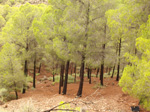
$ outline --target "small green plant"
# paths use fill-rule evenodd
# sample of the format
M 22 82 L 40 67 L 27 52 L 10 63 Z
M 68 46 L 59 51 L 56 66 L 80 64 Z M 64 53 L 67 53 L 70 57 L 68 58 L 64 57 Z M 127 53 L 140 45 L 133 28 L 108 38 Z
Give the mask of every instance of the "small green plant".
M 29 72 L 33 74 L 33 71 L 29 70 L 31 71 Z
M 32 77 L 28 75 L 26 79 L 28 81 L 26 82 L 31 82 L 32 83 L 33 82 L 33 78 Z
M 68 75 L 68 83 L 74 83 L 74 76 L 70 75 Z M 60 79 L 60 75 L 56 75 L 55 78 L 55 82 L 57 82 L 58 83 Z M 49 77 L 48 80 L 53 81 L 53 77 Z M 65 77 L 64 78 L 65 80 Z
M 53 87 L 55 84 L 55 82 L 50 83 L 52 84 Z
M 36 76 L 39 76 L 40 74 L 41 73 L 36 73 Z
M 100 88 L 104 88 L 106 86 L 102 86 L 102 85 L 98 83 L 96 84 L 91 88 L 95 89 Z
M 8 90 L 5 88 L 1 88 L 0 91 L 0 95 L 1 99 L 0 100 L 3 102 L 6 97 L 7 99 L 8 94 Z

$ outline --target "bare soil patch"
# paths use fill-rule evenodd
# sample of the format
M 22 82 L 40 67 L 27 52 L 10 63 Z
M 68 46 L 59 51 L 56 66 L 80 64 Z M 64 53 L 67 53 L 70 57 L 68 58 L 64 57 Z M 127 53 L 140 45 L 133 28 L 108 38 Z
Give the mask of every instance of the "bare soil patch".
M 54 86 L 52 83 L 53 82 L 46 79 L 41 81 L 41 78 L 51 76 L 51 73 L 46 72 L 43 68 L 41 72 L 41 73 L 37 78 L 36 84 L 36 89 L 31 88 L 24 94 L 19 93 L 19 99 L 10 101 L 0 106 L 0 107 L 4 108 L 7 104 L 7 106 L 6 110 L 17 111 L 17 109 L 22 108 L 26 105 L 32 106 L 33 108 L 37 109 L 41 112 L 45 110 L 49 109 L 57 105 L 62 101 L 64 101 L 65 102 L 75 100 L 73 101 L 77 104 L 76 105 L 70 104 L 73 106 L 75 106 L 88 109 L 89 111 L 90 112 L 98 112 L 96 111 L 103 112 L 131 112 L 131 106 L 137 106 L 138 104 L 138 100 L 132 97 L 127 94 L 124 94 L 118 84 L 119 83 L 115 81 L 115 78 L 104 78 L 104 83 L 105 85 L 103 87 L 97 88 L 94 86 L 99 82 L 99 78 L 92 77 L 92 84 L 88 84 L 88 80 L 85 76 L 84 81 L 84 83 L 83 94 L 81 98 L 75 98 L 76 96 L 79 85 L 79 82 L 68 84 L 67 94 L 66 95 L 62 95 L 58 94 L 58 89 L 59 84 L 57 83 L 56 82 Z M 149 112 L 147 111 L 146 111 L 141 108 L 141 112 Z

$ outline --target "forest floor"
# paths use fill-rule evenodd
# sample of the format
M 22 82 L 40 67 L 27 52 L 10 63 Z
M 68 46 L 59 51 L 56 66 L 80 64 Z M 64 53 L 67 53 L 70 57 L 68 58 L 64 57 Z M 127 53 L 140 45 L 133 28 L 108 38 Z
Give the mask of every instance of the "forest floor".
M 86 109 L 90 112 L 131 112 L 131 106 L 137 106 L 138 104 L 138 100 L 132 97 L 127 94 L 124 94 L 118 84 L 119 83 L 115 81 L 115 78 L 104 78 L 104 86 L 102 87 L 98 87 L 96 86 L 99 82 L 98 78 L 92 77 L 92 84 L 89 84 L 88 79 L 86 78 L 84 79 L 84 83 L 83 94 L 81 98 L 75 98 L 79 86 L 79 82 L 68 84 L 67 93 L 66 95 L 62 95 L 58 93 L 59 84 L 57 83 L 54 84 L 53 82 L 48 80 L 49 79 L 45 78 L 50 76 L 50 73 L 49 73 L 44 70 L 42 70 L 40 75 L 38 76 L 37 77 L 37 82 L 36 89 L 31 88 L 24 94 L 19 93 L 19 99 L 17 100 L 12 100 L 2 105 L 0 105 L 0 108 L 4 108 L 9 111 L 12 112 L 18 112 L 17 109 L 30 107 L 31 108 L 40 112 L 50 109 L 55 106 L 60 104 L 59 103 L 62 101 L 67 102 L 72 101 L 71 106 L 76 107 L 81 107 L 82 109 Z M 147 112 L 149 111 L 144 111 L 141 107 L 141 112 Z M 33 83 L 29 84 L 32 85 L 32 84 Z

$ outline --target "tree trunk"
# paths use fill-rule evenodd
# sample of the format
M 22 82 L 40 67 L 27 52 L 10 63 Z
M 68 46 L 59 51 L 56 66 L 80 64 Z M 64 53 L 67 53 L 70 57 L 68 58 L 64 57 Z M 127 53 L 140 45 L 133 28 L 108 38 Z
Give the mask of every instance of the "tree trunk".
M 104 68 L 104 64 L 105 54 L 104 50 L 105 52 L 105 42 L 102 46 L 102 58 L 101 67 L 101 71 L 100 78 L 102 87 L 103 86 L 103 82 Z M 104 29 L 105 39 L 106 37 L 106 26 L 107 28 L 106 23 Z
M 76 82 L 76 65 L 75 63 L 74 71 L 75 75 L 74 82 Z
M 96 78 L 98 77 L 99 69 L 98 67 L 97 71 Z
M 18 99 L 18 94 L 16 89 L 15 91 L 16 99 Z
M 88 67 L 87 72 L 87 77 L 89 80 L 90 76 L 90 69 Z
M 115 59 L 113 70 L 111 78 L 113 78 L 115 70 L 116 65 L 116 61 L 118 60 Z M 117 43 L 116 50 L 116 54 L 117 56 L 118 49 L 118 45 Z
M 55 82 L 55 73 L 53 71 L 53 82 Z
M 109 70 L 108 75 L 110 75 L 111 69 L 110 67 Z
M 40 73 L 42 64 L 40 63 L 39 69 L 38 73 Z
M 28 72 L 28 67 L 27 69 L 28 65 L 27 66 L 28 63 L 26 58 L 24 68 L 24 73 L 27 78 Z M 23 93 L 24 94 L 26 92 L 25 85 L 24 83 L 23 88 L 22 94 Z M 26 45 L 26 52 L 28 52 L 28 42 Z
M 111 78 L 113 78 L 115 69 L 115 63 L 114 65 Z
M 73 64 L 72 62 L 70 67 L 71 71 L 71 76 L 72 74 Z
M 83 86 L 84 78 L 84 71 L 85 61 L 85 57 L 86 45 L 87 47 L 86 43 L 83 44 L 84 48 L 84 52 L 83 50 L 81 57 L 82 55 L 81 64 L 80 77 L 80 81 L 79 88 L 77 94 L 78 97 L 81 97 L 82 95 Z M 88 39 L 88 28 L 90 21 L 89 23 L 90 19 L 90 15 L 89 17 L 90 9 L 90 2 L 88 2 L 87 14 L 86 18 L 87 20 L 86 21 L 85 34 L 85 41 L 89 40 Z
M 64 96 L 67 92 L 67 87 L 68 77 L 69 65 L 70 61 L 68 60 L 66 64 L 66 69 L 65 76 L 65 80 L 63 90 L 63 94 Z
M 104 64 L 101 64 L 101 68 L 100 77 L 101 85 L 103 85 L 103 78 L 104 68 Z
M 25 60 L 24 71 L 25 76 L 27 77 L 28 72 L 27 65 L 27 60 Z M 23 88 L 22 94 L 23 93 L 24 94 L 26 92 L 25 85 L 24 83 Z
M 120 69 L 120 60 L 121 48 L 121 39 L 120 37 L 119 48 L 118 61 L 117 74 L 116 82 L 117 81 L 119 81 L 119 77 Z
M 61 77 L 62 77 L 60 72 L 60 76 L 59 85 L 59 94 L 61 94 L 61 83 L 62 81 Z
M 81 66 L 80 79 L 79 90 L 78 88 L 77 96 L 81 97 L 82 95 L 83 84 L 84 78 L 84 69 L 85 61 L 84 63 L 85 59 L 85 57 L 86 56 L 82 55 Z
M 36 52 L 35 54 L 34 64 L 34 68 L 33 81 L 33 88 L 36 88 L 36 83 L 35 85 L 36 81 L 35 83 L 36 75 Z
M 63 87 L 64 79 L 64 72 L 65 68 L 65 64 L 64 62 L 61 66 L 61 87 Z
M 16 99 L 18 99 L 18 95 L 16 87 L 16 83 L 14 81 L 15 91 Z M 3 100 L 2 99 L 2 101 L 3 101 Z
M 91 79 L 92 69 L 89 69 L 89 84 L 91 84 Z
M 61 94 L 61 88 L 63 85 L 63 80 L 64 68 L 64 63 L 62 63 L 61 66 L 60 76 L 59 87 L 59 94 Z

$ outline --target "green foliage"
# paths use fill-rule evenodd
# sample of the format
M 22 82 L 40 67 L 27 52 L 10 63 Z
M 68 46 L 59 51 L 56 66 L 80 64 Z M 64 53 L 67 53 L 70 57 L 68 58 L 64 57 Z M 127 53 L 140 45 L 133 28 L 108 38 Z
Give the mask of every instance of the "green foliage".
M 25 59 L 31 65 L 33 59 L 36 53 L 37 55 L 37 60 L 43 61 L 52 74 L 59 74 L 60 70 L 54 68 L 59 68 L 60 64 L 68 60 L 76 63 L 79 67 L 82 55 L 85 57 L 84 61 L 89 68 L 96 68 L 102 63 L 101 58 L 105 57 L 104 64 L 110 67 L 121 59 L 122 65 L 128 63 L 124 70 L 119 85 L 124 89 L 122 90 L 140 99 L 144 107 L 150 110 L 150 91 L 149 87 L 150 83 L 150 61 L 150 23 L 149 0 L 82 0 L 82 2 L 79 0 L 49 0 L 49 5 L 40 4 L 38 5 L 32 5 L 28 3 L 21 5 L 12 6 L 19 2 L 24 3 L 26 0 L 0 0 L 0 3 L 10 5 L 0 5 L 0 44 L 3 45 L 0 55 L 0 95 L 2 100 L 14 91 L 21 91 L 23 84 L 34 81 L 29 75 L 26 79 L 24 76 L 23 69 Z M 120 39 L 122 39 L 122 49 L 121 56 L 118 56 L 118 44 Z M 69 76 L 68 83 L 74 83 L 74 74 Z M 53 85 L 60 80 L 60 75 L 55 75 L 55 82 L 51 84 Z M 106 50 L 102 49 L 102 44 L 106 44 Z M 125 63 L 123 59 L 123 54 L 127 58 Z M 98 83 L 94 88 L 101 87 Z M 109 77 L 109 74 L 104 74 L 104 77 Z M 67 106 L 61 108 L 71 108 L 68 104 Z M 42 80 L 48 80 L 45 76 Z M 91 77 L 96 77 L 93 73 Z M 78 73 L 76 77 L 80 77 Z M 86 73 L 84 77 L 88 77 Z M 139 53 L 136 53 L 136 48 Z M 51 76 L 49 80 L 53 79 Z
M 0 65 L 0 88 L 6 89 L 8 93 L 12 92 L 19 91 L 22 89 L 24 83 L 25 85 L 26 81 L 26 80 L 22 71 L 21 61 L 20 60 L 17 55 L 17 50 L 16 52 L 15 46 L 14 44 L 10 44 L 6 43 L 3 47 L 0 53 L 0 63 L 4 63 Z
M 1 21 L 0 25 L 0 29 L 4 26 L 6 21 L 5 20 L 0 14 L 0 21 Z
M 41 73 L 36 73 L 36 76 L 39 76 L 40 74 Z
M 141 31 L 140 35 L 141 35 L 140 37 L 136 39 L 136 44 L 138 51 L 142 53 L 140 58 L 138 55 L 138 57 L 127 53 L 125 56 L 126 56 L 128 62 L 130 62 L 130 65 L 127 65 L 124 70 L 123 75 L 119 83 L 119 84 L 123 89 L 124 92 L 127 92 L 132 95 L 140 99 L 140 104 L 144 106 L 147 110 L 150 110 L 149 103 L 150 105 L 150 87 L 149 89 L 150 81 L 150 61 L 149 63 L 150 55 L 150 50 L 149 43 L 150 45 L 149 31 L 150 33 L 149 27 L 150 21 L 149 23 L 150 18 L 145 25 L 144 23 L 141 27 L 140 31 Z
M 33 78 L 31 76 L 27 76 L 26 79 L 27 82 L 31 82 L 32 83 L 33 82 Z
M 2 101 L 5 101 L 3 100 L 7 98 L 9 94 L 8 95 L 8 90 L 4 88 L 1 88 L 0 90 L 0 94 L 1 98 L 0 101 L 4 102 Z
M 91 74 L 91 77 L 96 77 L 96 74 Z M 84 74 L 85 77 L 87 77 L 87 74 Z M 77 74 L 78 77 L 80 74 Z

